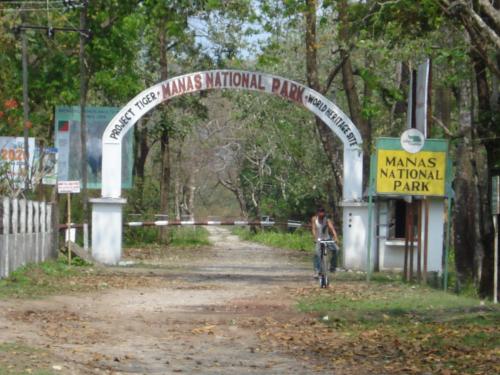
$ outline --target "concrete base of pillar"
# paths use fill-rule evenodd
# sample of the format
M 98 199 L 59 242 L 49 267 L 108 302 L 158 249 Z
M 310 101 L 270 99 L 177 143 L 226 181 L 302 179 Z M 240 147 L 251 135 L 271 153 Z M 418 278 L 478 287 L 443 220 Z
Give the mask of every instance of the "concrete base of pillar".
M 340 204 L 343 208 L 343 239 L 344 261 L 344 268 L 349 269 L 363 271 L 367 271 L 367 247 L 368 225 L 368 202 L 353 202 L 345 201 Z M 375 242 L 373 239 L 371 253 L 371 265 L 372 271 L 374 266 L 375 252 Z M 372 236 L 375 236 L 375 232 L 372 228 Z
M 95 260 L 104 264 L 111 265 L 115 265 L 121 260 L 122 246 L 122 209 L 127 200 L 121 198 L 95 198 L 89 200 L 92 204 L 92 234 L 91 241 L 92 255 Z

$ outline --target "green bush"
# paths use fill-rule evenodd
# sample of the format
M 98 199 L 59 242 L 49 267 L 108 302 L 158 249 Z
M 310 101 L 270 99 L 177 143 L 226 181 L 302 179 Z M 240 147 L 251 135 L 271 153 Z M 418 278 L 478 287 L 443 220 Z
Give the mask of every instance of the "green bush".
M 124 245 L 128 247 L 140 246 L 147 244 L 154 244 L 158 242 L 159 231 L 159 227 L 126 227 L 124 230 Z
M 190 247 L 207 246 L 211 244 L 208 239 L 209 235 L 208 231 L 202 227 L 173 227 L 168 229 L 168 242 L 167 246 L 172 247 Z M 159 244 L 159 227 L 133 227 L 125 229 L 124 244 L 127 247 L 137 247 L 154 244 Z
M 259 230 L 255 233 L 244 227 L 238 227 L 233 230 L 234 234 L 238 235 L 241 239 L 255 242 L 274 247 L 281 248 L 304 251 L 312 251 L 314 248 L 312 237 L 309 231 L 305 230 L 297 230 L 291 233 L 287 232 L 281 232 L 274 230 Z

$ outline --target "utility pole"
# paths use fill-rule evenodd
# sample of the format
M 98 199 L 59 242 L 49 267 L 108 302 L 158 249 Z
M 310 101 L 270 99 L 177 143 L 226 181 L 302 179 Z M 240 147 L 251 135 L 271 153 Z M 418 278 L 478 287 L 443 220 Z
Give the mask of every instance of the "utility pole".
M 24 11 L 21 15 L 21 25 L 14 28 L 15 34 L 21 36 L 22 60 L 22 77 L 23 99 L 23 126 L 24 148 L 24 166 L 26 174 L 24 184 L 24 191 L 27 192 L 30 187 L 30 166 L 29 161 L 30 157 L 29 142 L 29 130 L 31 126 L 29 119 L 28 70 L 28 47 L 27 30 L 42 30 L 46 32 L 49 38 L 53 38 L 56 31 L 67 32 L 76 32 L 80 34 L 80 59 L 81 69 L 84 68 L 84 63 L 82 58 L 83 54 L 82 49 L 86 39 L 90 38 L 91 32 L 85 28 L 86 22 L 83 23 L 84 27 L 79 29 L 64 27 L 58 27 L 34 25 L 25 25 L 26 17 Z M 83 1 L 80 5 L 71 0 L 63 0 L 64 6 L 72 8 L 82 7 L 85 16 L 83 21 L 86 21 L 86 13 L 87 1 Z M 84 193 L 84 208 L 86 208 L 86 181 L 86 170 L 85 168 Z M 85 161 L 86 159 L 86 132 L 82 140 L 85 150 Z M 86 93 L 86 80 L 84 86 Z M 81 115 L 84 116 L 83 110 Z M 83 19 L 81 15 L 80 21 Z M 82 82 L 81 84 L 81 92 L 82 90 Z
M 82 188 L 83 214 L 84 222 L 86 222 L 88 218 L 88 195 L 87 184 L 88 180 L 87 165 L 87 137 L 86 114 L 87 90 L 87 77 L 85 63 L 85 45 L 87 36 L 80 32 L 79 45 L 80 79 L 80 128 L 81 150 L 81 166 Z M 80 30 L 86 30 L 87 12 L 87 4 L 86 1 L 80 11 Z
M 22 50 L 22 74 L 23 96 L 23 125 L 24 147 L 24 162 L 25 174 L 24 189 L 26 193 L 29 189 L 29 144 L 29 119 L 28 76 L 28 44 L 26 30 L 21 30 Z M 23 19 L 24 22 L 24 16 Z

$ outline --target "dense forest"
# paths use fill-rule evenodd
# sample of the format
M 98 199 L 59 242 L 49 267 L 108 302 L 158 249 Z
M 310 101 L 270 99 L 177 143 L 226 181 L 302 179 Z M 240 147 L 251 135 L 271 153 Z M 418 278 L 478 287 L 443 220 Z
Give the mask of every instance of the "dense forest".
M 148 0 L 74 1 L 0 1 L 0 136 L 22 136 L 24 129 L 48 146 L 54 144 L 54 107 L 59 105 L 120 106 L 150 85 L 184 73 L 216 68 L 241 69 L 275 74 L 303 83 L 328 97 L 349 115 L 360 131 L 364 141 L 366 177 L 374 139 L 380 136 L 398 136 L 406 126 L 407 94 L 411 71 L 428 57 L 432 62 L 432 81 L 430 137 L 449 139 L 454 168 L 453 244 L 457 274 L 462 283 L 473 282 L 482 293 L 491 292 L 493 265 L 493 227 L 491 217 L 491 176 L 500 168 L 498 135 L 500 126 L 500 0 L 370 0 L 360 1 L 338 0 Z M 134 129 L 133 188 L 126 191 L 126 214 L 210 217 L 261 217 L 306 220 L 319 204 L 337 213 L 342 197 L 342 145 L 322 122 L 300 107 L 279 98 L 250 93 L 221 91 L 187 95 L 168 102 L 141 120 Z M 27 43 L 29 122 L 23 121 L 22 44 Z M 51 188 L 14 192 L 3 178 L 0 194 L 45 195 L 47 199 L 57 199 Z M 80 221 L 88 216 L 87 197 L 100 195 L 98 190 L 84 190 L 78 207 Z M 38 28 L 24 28 L 20 25 L 42 26 Z

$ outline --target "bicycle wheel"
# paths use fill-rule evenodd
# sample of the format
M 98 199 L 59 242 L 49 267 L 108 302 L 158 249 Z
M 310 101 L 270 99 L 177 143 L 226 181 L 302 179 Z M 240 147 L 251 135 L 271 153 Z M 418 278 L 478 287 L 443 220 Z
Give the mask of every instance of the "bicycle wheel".
M 328 275 L 328 271 L 329 267 L 328 262 L 327 250 L 326 245 L 323 249 L 322 254 L 322 265 L 321 263 L 322 269 L 322 277 L 323 279 L 322 288 L 324 288 L 328 287 L 329 283 Z
M 321 243 L 321 250 L 320 269 L 320 273 L 319 284 L 320 288 L 326 288 L 328 285 L 328 262 L 327 249 L 325 245 Z

